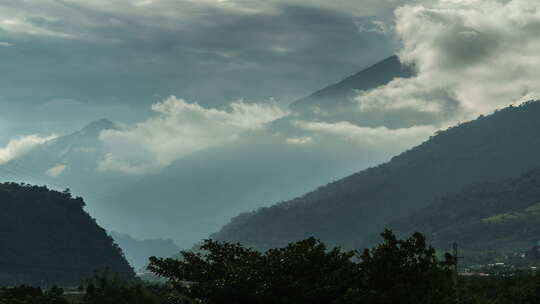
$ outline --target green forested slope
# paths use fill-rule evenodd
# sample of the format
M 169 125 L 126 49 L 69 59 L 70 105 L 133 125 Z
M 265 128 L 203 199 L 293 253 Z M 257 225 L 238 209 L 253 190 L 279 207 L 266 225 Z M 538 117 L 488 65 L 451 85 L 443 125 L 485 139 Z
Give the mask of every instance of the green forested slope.
M 130 279 L 134 275 L 133 271 L 125 259 L 120 249 L 106 233 L 83 209 L 84 203 L 81 198 L 73 198 L 70 193 L 53 191 L 43 187 L 8 183 L 0 184 L 0 285 L 30 284 L 48 286 L 54 284 L 76 286 L 83 279 L 92 276 L 94 271 L 108 269 Z
M 503 180 L 498 182 L 480 183 L 469 187 L 460 192 L 437 199 L 429 206 L 404 219 L 395 222 L 389 225 L 404 236 L 411 231 L 419 231 L 425 234 L 435 247 L 447 249 L 452 242 L 457 241 L 464 250 L 473 256 L 489 252 L 498 252 L 502 255 L 514 252 L 528 250 L 540 240 L 540 169 L 535 169 L 517 178 Z
M 540 102 L 530 102 L 518 107 L 509 107 L 494 113 L 440 132 L 422 144 L 395 157 L 390 162 L 360 172 L 322 187 L 301 197 L 238 216 L 212 237 L 219 240 L 236 241 L 261 249 L 279 246 L 311 236 L 315 236 L 332 245 L 349 245 L 361 242 L 367 237 L 379 231 L 390 222 L 405 217 L 430 204 L 435 198 L 457 191 L 473 183 L 517 176 L 533 168 L 540 167 Z

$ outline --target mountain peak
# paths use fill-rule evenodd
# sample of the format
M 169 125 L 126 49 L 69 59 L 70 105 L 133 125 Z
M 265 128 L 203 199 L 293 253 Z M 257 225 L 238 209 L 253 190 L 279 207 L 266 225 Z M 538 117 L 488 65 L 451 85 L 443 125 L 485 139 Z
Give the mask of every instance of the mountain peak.
M 81 131 L 82 132 L 86 134 L 96 134 L 104 130 L 113 129 L 118 129 L 118 128 L 115 123 L 111 121 L 108 119 L 103 118 L 103 119 L 96 120 L 91 122 L 84 127 Z
M 291 108 L 297 111 L 315 106 L 322 108 L 331 108 L 338 104 L 345 104 L 360 90 L 369 90 L 386 84 L 396 78 L 408 78 L 413 76 L 415 72 L 412 67 L 402 64 L 398 56 L 393 55 L 357 73 L 346 78 L 339 82 L 326 87 L 306 97 L 299 99 L 291 104 Z

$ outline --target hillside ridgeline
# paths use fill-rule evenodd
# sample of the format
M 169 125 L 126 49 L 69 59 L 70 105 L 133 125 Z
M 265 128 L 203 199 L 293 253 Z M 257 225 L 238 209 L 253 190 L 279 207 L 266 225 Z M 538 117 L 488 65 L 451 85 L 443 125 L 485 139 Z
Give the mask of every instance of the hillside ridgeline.
M 395 230 L 404 235 L 412 231 L 419 231 L 423 233 L 429 238 L 432 245 L 438 248 L 447 249 L 452 242 L 457 241 L 469 260 L 496 255 L 500 256 L 507 255 L 517 252 L 526 252 L 540 241 L 540 169 L 535 169 L 517 178 L 507 179 L 496 182 L 480 183 L 469 187 L 460 192 L 437 199 L 434 203 L 405 219 L 399 220 L 389 225 Z M 372 243 L 377 242 L 377 238 L 373 237 Z
M 389 162 L 357 173 L 317 189 L 298 198 L 238 216 L 211 237 L 218 240 L 239 242 L 260 249 L 283 246 L 288 243 L 314 236 L 332 245 L 352 246 L 383 229 L 385 225 L 410 215 L 427 206 L 436 198 L 452 192 L 456 192 L 473 183 L 494 181 L 519 175 L 533 168 L 540 167 L 540 119 L 540 102 L 532 101 L 517 107 L 509 107 L 438 133 L 422 144 L 395 157 Z
M 108 270 L 128 279 L 134 277 L 134 272 L 125 259 L 121 250 L 106 233 L 83 209 L 84 205 L 82 198 L 73 198 L 69 192 L 57 192 L 44 187 L 12 183 L 2 183 L 0 189 L 0 286 L 23 284 L 46 286 L 56 285 L 67 286 L 78 286 L 81 280 L 92 276 L 95 271 Z

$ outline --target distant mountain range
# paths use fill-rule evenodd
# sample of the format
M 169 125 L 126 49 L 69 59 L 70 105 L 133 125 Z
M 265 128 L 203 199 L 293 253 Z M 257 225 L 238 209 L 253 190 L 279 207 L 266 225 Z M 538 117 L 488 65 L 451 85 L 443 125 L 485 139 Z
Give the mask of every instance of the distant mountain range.
M 148 265 L 148 260 L 150 256 L 165 257 L 173 256 L 179 253 L 181 249 L 170 239 L 149 239 L 141 240 L 135 239 L 126 234 L 110 232 L 111 236 L 124 252 L 129 263 L 138 271 Z
M 187 248 L 219 229 L 238 213 L 297 196 L 318 185 L 351 173 L 359 169 L 387 159 L 391 154 L 371 155 L 367 157 L 352 149 L 335 151 L 329 148 L 313 149 L 310 145 L 302 146 L 287 144 L 283 139 L 271 138 L 261 138 L 255 145 L 252 141 L 245 143 L 235 143 L 199 152 L 179 159 L 160 172 L 143 175 L 133 175 L 115 172 L 97 170 L 98 162 L 105 156 L 106 148 L 98 136 L 102 131 L 119 128 L 114 122 L 104 119 L 90 123 L 80 130 L 57 138 L 37 147 L 24 155 L 0 166 L 0 180 L 45 185 L 58 190 L 70 188 L 72 193 L 83 196 L 88 205 L 84 208 L 107 230 L 126 233 L 137 239 L 171 238 L 182 247 Z M 140 254 L 126 249 L 127 256 Z
M 320 184 L 340 177 L 388 158 L 390 154 L 364 156 L 351 149 L 331 152 L 306 146 L 291 145 L 271 138 L 264 138 L 256 144 L 252 142 L 244 144 L 236 143 L 196 153 L 178 160 L 160 172 L 140 176 L 108 171 L 97 171 L 98 162 L 104 158 L 107 148 L 99 138 L 101 131 L 121 128 L 105 118 L 90 123 L 80 130 L 57 138 L 37 147 L 21 157 L 0 165 L 0 181 L 16 181 L 44 185 L 59 190 L 69 187 L 73 193 L 83 196 L 87 202 L 87 209 L 106 229 L 128 233 L 138 239 L 170 237 L 183 247 L 188 247 L 217 230 L 238 213 L 297 196 Z M 310 109 L 316 106 L 328 111 L 339 108 L 337 100 L 344 106 L 357 90 L 372 88 L 386 83 L 396 77 L 405 77 L 411 74 L 409 69 L 401 66 L 397 57 L 391 57 L 372 67 L 299 101 L 292 105 L 293 109 L 302 110 L 306 118 L 313 114 Z M 289 121 L 284 121 L 283 125 L 289 133 L 290 127 Z M 126 249 L 127 255 L 140 255 Z
M 56 285 L 65 286 L 78 286 L 82 280 L 92 277 L 96 271 L 109 270 L 124 278 L 134 278 L 134 272 L 125 259 L 121 250 L 107 234 L 83 209 L 84 201 L 80 198 L 73 198 L 70 193 L 53 191 L 43 187 L 8 183 L 0 184 L 0 286 L 11 286 L 21 284 L 48 286 Z
M 173 238 L 184 249 L 222 227 L 213 237 L 220 240 L 237 241 L 262 249 L 278 246 L 313 235 L 331 244 L 350 246 L 365 244 L 386 225 L 414 214 L 431 203 L 435 198 L 461 190 L 473 183 L 491 181 L 517 176 L 530 169 L 540 166 L 540 143 L 535 134 L 540 127 L 536 118 L 540 113 L 540 107 L 536 101 L 520 107 L 511 107 L 439 133 L 426 142 L 387 161 L 392 154 L 366 155 L 356 150 L 331 147 L 313 148 L 309 145 L 290 145 L 271 137 L 245 143 L 236 143 L 202 151 L 177 160 L 162 171 L 142 176 L 95 170 L 107 151 L 99 136 L 103 130 L 120 129 L 115 123 L 105 119 L 92 122 L 81 130 L 52 140 L 21 157 L 0 166 L 0 179 L 46 185 L 59 190 L 69 187 L 73 193 L 85 196 L 86 208 L 107 229 L 130 234 L 133 239 L 119 237 L 130 260 L 137 268 L 150 252 L 135 239 Z M 330 122 L 347 121 L 362 126 L 395 128 L 431 123 L 433 118 L 426 114 L 402 121 L 396 119 L 401 113 L 360 112 L 355 110 L 362 101 L 358 94 L 385 84 L 397 78 L 414 76 L 414 68 L 402 65 L 397 57 L 393 56 L 339 82 L 318 91 L 290 105 L 297 114 L 277 121 L 270 127 L 277 133 L 291 131 L 290 120 L 299 119 Z M 359 172 L 305 194 L 319 185 L 381 162 L 386 163 Z M 242 212 L 261 208 L 256 211 L 242 214 L 223 227 L 230 218 Z
M 521 106 L 505 108 L 494 113 L 440 132 L 422 144 L 395 157 L 387 163 L 362 171 L 289 201 L 238 216 L 212 237 L 219 240 L 239 242 L 261 249 L 282 246 L 290 242 L 314 236 L 330 244 L 352 246 L 379 232 L 389 223 L 412 214 L 428 206 L 436 198 L 452 192 L 456 192 L 473 183 L 495 181 L 504 178 L 515 177 L 533 168 L 540 167 L 540 138 L 537 134 L 540 130 L 540 102 L 529 102 Z

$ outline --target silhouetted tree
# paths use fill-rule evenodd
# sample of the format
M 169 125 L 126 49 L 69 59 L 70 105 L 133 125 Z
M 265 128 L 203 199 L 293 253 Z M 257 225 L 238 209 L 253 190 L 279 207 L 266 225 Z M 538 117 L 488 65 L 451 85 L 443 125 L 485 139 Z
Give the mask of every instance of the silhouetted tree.
M 387 229 L 382 234 L 383 243 L 372 249 L 365 249 L 360 256 L 361 261 L 359 265 L 360 280 L 357 285 L 349 291 L 348 298 L 353 303 L 371 303 L 376 304 L 397 303 L 408 304 L 437 303 L 454 303 L 454 293 L 451 266 L 454 261 L 450 255 L 446 254 L 444 261 L 438 261 L 433 247 L 427 246 L 425 238 L 422 234 L 416 233 L 404 240 L 397 239 L 391 230 Z
M 183 251 L 179 260 L 173 259 L 151 258 L 149 268 L 152 272 L 169 280 L 181 292 L 196 300 L 209 304 L 234 304 L 253 303 L 257 304 L 284 303 L 432 303 L 436 298 L 440 304 L 453 293 L 449 267 L 451 260 L 440 262 L 436 260 L 434 248 L 426 246 L 424 237 L 420 234 L 415 234 L 407 240 L 399 240 L 388 230 L 383 233 L 384 242 L 376 248 L 367 250 L 356 259 L 353 251 L 342 251 L 338 248 L 328 250 L 324 244 L 313 238 L 290 244 L 284 248 L 272 249 L 262 253 L 244 247 L 239 244 L 228 244 L 206 239 L 198 253 Z

